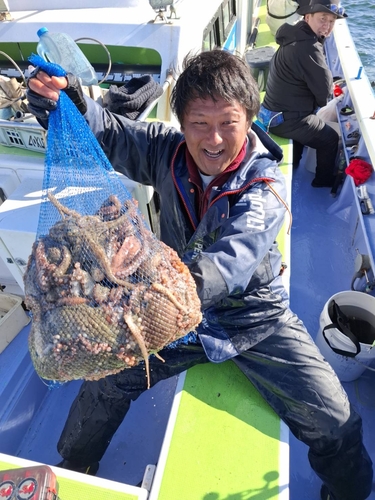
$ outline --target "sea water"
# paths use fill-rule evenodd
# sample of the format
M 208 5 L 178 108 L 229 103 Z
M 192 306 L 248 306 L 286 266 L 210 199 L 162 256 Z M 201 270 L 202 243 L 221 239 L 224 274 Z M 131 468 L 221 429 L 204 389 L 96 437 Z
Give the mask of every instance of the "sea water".
M 374 0 L 341 0 L 342 6 L 345 8 L 348 15 L 347 22 L 357 50 L 362 62 L 365 71 L 370 81 L 375 83 L 375 4 Z

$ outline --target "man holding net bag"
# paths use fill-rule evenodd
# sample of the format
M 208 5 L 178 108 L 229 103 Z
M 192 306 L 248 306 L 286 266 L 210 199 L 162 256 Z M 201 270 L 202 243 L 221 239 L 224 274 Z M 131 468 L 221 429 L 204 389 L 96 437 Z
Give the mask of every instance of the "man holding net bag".
M 172 107 L 181 124 L 181 131 L 158 123 L 135 122 L 109 112 L 84 96 L 75 77 L 51 78 L 37 68 L 28 81 L 29 108 L 44 125 L 56 106 L 60 90 L 64 89 L 83 115 L 114 168 L 137 182 L 154 187 L 161 200 L 160 223 L 161 240 L 175 251 L 187 266 L 195 282 L 204 318 L 195 331 L 159 351 L 164 362 L 153 356 L 149 359 L 151 385 L 200 363 L 211 361 L 217 363 L 232 359 L 299 439 L 308 445 L 310 464 L 323 482 L 322 499 L 361 500 L 369 496 L 372 479 L 372 463 L 362 443 L 362 422 L 350 404 L 333 370 L 324 360 L 300 320 L 291 312 L 281 276 L 281 256 L 275 242 L 284 220 L 286 188 L 278 163 L 281 159 L 281 149 L 251 121 L 259 110 L 259 92 L 246 64 L 242 59 L 225 51 L 215 50 L 187 57 L 172 94 Z M 62 467 L 94 473 L 112 437 L 128 411 L 130 405 L 146 388 L 144 364 L 139 364 L 96 381 L 85 381 L 71 409 L 57 448 L 63 458 Z

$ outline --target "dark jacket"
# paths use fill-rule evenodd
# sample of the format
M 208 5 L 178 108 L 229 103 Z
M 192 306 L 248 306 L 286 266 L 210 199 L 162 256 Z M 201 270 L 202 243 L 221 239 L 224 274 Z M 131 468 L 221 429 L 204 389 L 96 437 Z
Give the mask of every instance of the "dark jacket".
M 300 21 L 295 25 L 283 24 L 276 33 L 276 41 L 280 46 L 271 60 L 264 101 L 264 106 L 271 111 L 293 111 L 306 112 L 306 115 L 311 114 L 316 108 L 326 106 L 328 97 L 332 91 L 333 81 L 331 72 L 327 66 L 323 49 L 323 39 L 319 38 L 305 21 Z
M 147 123 L 130 121 L 124 117 L 110 113 L 88 99 L 88 110 L 85 117 L 114 168 L 135 181 L 153 187 L 159 195 L 161 204 L 160 223 L 161 239 L 175 250 L 188 266 L 196 282 L 205 318 L 197 330 L 210 360 L 219 362 L 234 356 L 247 349 L 272 333 L 278 321 L 285 321 L 285 312 L 287 308 L 287 296 L 280 277 L 281 256 L 275 241 L 284 221 L 285 207 L 280 198 L 286 199 L 285 179 L 277 164 L 282 157 L 280 148 L 258 127 L 258 131 L 271 154 L 252 131 L 249 136 L 247 151 L 244 160 L 222 185 L 212 189 L 209 196 L 208 209 L 200 221 L 197 214 L 199 187 L 191 182 L 186 160 L 186 146 L 183 134 L 176 129 L 157 122 Z M 254 151 L 250 146 L 255 140 L 258 144 Z

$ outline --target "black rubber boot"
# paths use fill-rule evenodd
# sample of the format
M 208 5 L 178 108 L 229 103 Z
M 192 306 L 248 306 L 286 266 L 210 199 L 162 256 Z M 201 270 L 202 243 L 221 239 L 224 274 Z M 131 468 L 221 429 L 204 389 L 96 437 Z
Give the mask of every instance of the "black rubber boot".
M 78 466 L 67 460 L 63 460 L 55 466 L 58 467 L 85 474 L 93 476 L 95 476 L 99 468 L 99 462 L 95 462 L 89 465 L 85 466 Z
M 322 485 L 320 494 L 321 496 L 321 500 L 335 500 L 333 496 L 330 493 L 327 487 L 328 486 Z

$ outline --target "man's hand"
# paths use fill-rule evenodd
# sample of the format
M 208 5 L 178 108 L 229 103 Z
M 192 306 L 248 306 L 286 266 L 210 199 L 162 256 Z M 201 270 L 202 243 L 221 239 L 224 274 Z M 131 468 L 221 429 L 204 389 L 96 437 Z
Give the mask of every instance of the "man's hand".
M 87 107 L 79 80 L 73 75 L 69 73 L 64 77 L 49 76 L 38 68 L 34 68 L 36 69 L 31 73 L 27 83 L 27 89 L 26 94 L 28 102 L 28 110 L 39 119 L 44 121 L 48 119 L 49 112 L 55 110 L 60 92 L 63 89 L 77 107 L 81 114 L 85 114 Z
M 51 77 L 42 71 L 41 72 L 37 66 L 32 72 L 27 82 L 27 89 L 26 94 L 28 102 L 28 110 L 40 120 L 48 120 L 49 112 L 55 109 L 59 98 L 60 90 L 65 88 L 67 85 L 67 79 L 64 77 Z
M 54 76 L 50 77 L 46 73 L 42 71 L 37 68 L 36 67 L 30 75 L 28 82 L 28 88 L 38 94 L 54 101 L 58 100 L 60 91 L 68 86 L 67 77 L 58 77 Z

